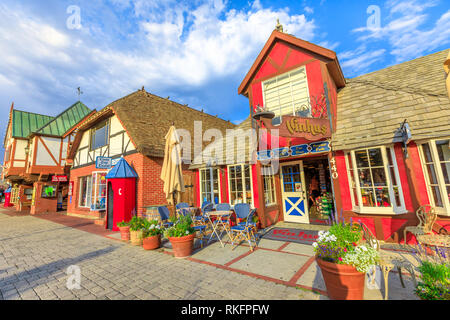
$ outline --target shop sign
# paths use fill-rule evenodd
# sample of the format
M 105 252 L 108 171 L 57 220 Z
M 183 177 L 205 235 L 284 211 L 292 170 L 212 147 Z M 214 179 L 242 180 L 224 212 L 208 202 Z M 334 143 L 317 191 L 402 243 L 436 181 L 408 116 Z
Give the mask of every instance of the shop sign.
M 71 196 L 73 195 L 73 191 L 74 181 L 71 181 L 69 182 L 68 195 Z
M 279 136 L 284 137 L 304 138 L 308 140 L 318 140 L 331 137 L 330 123 L 328 119 L 318 118 L 304 118 L 296 116 L 290 116 L 284 115 L 282 117 L 282 121 L 280 125 L 273 125 L 271 120 L 267 119 L 260 119 L 264 124 L 265 128 L 272 130 L 278 130 Z
M 108 157 L 97 156 L 96 159 L 96 169 L 109 169 L 113 166 L 112 163 L 112 158 Z
M 261 161 L 273 159 L 290 157 L 322 153 L 331 151 L 331 149 L 328 141 L 321 141 L 323 142 L 318 142 L 293 146 L 269 150 L 258 151 L 257 156 L 257 160 Z
M 65 175 L 54 175 L 56 176 L 52 176 L 52 182 L 66 182 L 68 181 L 68 177 Z

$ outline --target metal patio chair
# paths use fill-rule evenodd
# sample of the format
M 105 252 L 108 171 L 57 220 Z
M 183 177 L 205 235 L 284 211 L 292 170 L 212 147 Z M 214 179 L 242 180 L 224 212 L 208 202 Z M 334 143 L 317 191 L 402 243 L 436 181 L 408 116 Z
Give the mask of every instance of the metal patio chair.
M 201 210 L 201 215 L 199 215 L 193 216 L 193 220 L 196 225 L 203 225 L 207 226 L 209 219 L 207 215 L 207 213 L 213 210 L 214 209 L 214 205 L 212 203 L 208 202 L 204 202 L 202 205 Z
M 430 205 L 423 205 L 416 211 L 416 215 L 420 223 L 416 226 L 409 226 L 405 227 L 404 232 L 404 244 L 407 245 L 407 239 L 406 237 L 408 232 L 412 233 L 416 238 L 420 235 L 432 234 L 433 225 L 437 218 L 437 215 L 435 211 L 435 208 Z
M 178 214 L 185 216 L 190 216 L 193 221 L 193 223 L 194 225 L 192 226 L 196 232 L 197 233 L 199 234 L 199 237 L 198 237 L 201 242 L 201 248 L 203 248 L 204 237 L 206 236 L 206 225 L 196 225 L 192 216 L 192 211 L 188 210 L 189 206 L 187 207 L 180 208 L 178 211 Z
M 362 229 L 364 240 L 366 244 L 377 250 L 380 254 L 380 260 L 379 265 L 381 270 L 383 274 L 385 289 L 385 295 L 384 299 L 387 300 L 388 298 L 388 279 L 389 273 L 395 266 L 399 274 L 401 284 L 404 289 L 405 287 L 401 271 L 402 267 L 410 272 L 414 285 L 416 285 L 415 274 L 413 265 L 406 258 L 395 256 L 390 252 L 386 250 L 381 249 L 380 243 L 365 224 L 361 222 L 359 222 Z
M 158 212 L 160 216 L 160 222 L 162 226 L 166 228 L 169 227 L 173 226 L 173 223 L 169 221 L 170 217 L 170 213 L 169 209 L 165 206 L 161 206 L 159 207 L 158 208 Z
M 230 228 L 230 232 L 232 240 L 232 245 L 234 245 L 233 249 L 239 245 L 243 241 L 248 241 L 251 251 L 253 251 L 253 241 L 256 247 L 256 240 L 254 232 L 254 227 L 252 224 L 252 218 L 257 209 L 250 209 L 250 206 L 247 204 L 235 204 L 234 208 L 237 218 L 241 219 L 245 219 L 245 222 L 242 222 Z
M 246 219 L 245 217 L 251 209 L 249 204 L 245 203 L 239 203 L 234 206 L 234 210 L 236 214 L 236 218 L 242 219 Z M 257 237 L 257 224 L 251 220 L 249 222 L 248 220 L 248 224 L 252 226 L 253 236 L 254 234 L 255 240 Z M 247 221 L 247 220 L 236 223 L 239 225 L 245 225 Z M 256 209 L 252 209 L 255 211 L 256 213 Z

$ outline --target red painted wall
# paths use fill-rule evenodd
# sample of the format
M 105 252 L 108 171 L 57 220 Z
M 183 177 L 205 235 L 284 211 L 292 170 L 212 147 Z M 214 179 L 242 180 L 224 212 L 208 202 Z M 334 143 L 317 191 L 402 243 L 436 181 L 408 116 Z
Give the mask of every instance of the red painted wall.
M 345 160 L 345 156 L 343 151 L 337 151 L 335 154 L 336 166 L 338 174 L 338 178 L 340 189 L 342 206 L 344 210 L 352 210 L 352 204 L 351 200 L 350 187 L 346 166 Z

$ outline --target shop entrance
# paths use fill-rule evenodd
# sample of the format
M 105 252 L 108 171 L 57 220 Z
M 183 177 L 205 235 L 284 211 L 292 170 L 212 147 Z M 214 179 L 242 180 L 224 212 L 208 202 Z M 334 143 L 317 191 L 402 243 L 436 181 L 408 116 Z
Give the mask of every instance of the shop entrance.
M 284 220 L 288 222 L 309 223 L 308 206 L 305 178 L 303 166 L 303 161 L 297 161 L 295 162 L 290 162 L 285 164 L 281 164 L 281 178 L 282 186 L 281 184 L 284 218 Z
M 306 188 L 308 203 L 310 223 L 317 224 L 325 224 L 327 223 L 333 209 L 333 194 L 332 190 L 328 158 L 326 156 L 321 158 L 317 158 L 305 160 L 303 162 L 303 167 L 305 178 Z

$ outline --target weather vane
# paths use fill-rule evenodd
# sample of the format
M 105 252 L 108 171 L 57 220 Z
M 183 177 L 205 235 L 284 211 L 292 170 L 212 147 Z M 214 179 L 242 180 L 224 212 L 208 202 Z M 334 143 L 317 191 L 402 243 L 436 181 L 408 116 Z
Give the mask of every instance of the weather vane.
M 82 92 L 80 87 L 78 87 L 77 90 L 77 92 L 79 100 L 80 100 L 80 96 L 84 93 Z

